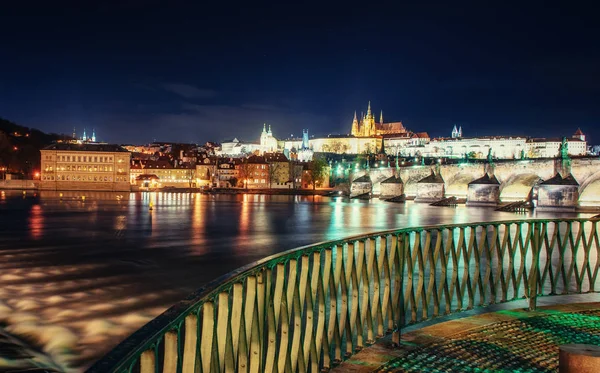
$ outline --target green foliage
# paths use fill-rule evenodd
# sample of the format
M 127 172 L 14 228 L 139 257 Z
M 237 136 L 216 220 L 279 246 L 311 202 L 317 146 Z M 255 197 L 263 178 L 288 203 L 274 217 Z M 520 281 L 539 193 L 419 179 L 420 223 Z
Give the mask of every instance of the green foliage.
M 323 180 L 327 175 L 326 169 L 328 166 L 326 160 L 320 157 L 313 159 L 309 164 L 309 171 L 311 182 L 313 186 L 313 190 L 316 189 L 316 184 L 323 181 Z

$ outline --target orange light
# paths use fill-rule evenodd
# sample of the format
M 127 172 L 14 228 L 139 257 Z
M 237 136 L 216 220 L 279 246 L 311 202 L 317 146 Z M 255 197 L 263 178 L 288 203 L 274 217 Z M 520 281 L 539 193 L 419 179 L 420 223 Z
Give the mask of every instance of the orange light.
M 39 172 L 35 172 L 34 176 L 37 178 L 41 175 L 40 174 Z
M 15 151 L 18 149 L 15 145 L 13 148 L 14 152 Z

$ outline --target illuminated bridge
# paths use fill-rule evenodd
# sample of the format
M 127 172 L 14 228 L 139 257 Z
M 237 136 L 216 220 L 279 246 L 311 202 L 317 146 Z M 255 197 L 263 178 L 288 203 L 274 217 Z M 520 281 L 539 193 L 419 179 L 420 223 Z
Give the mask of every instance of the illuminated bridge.
M 208 284 L 143 327 L 90 368 L 90 372 L 313 372 L 346 367 L 382 341 L 398 341 L 414 327 L 451 314 L 514 302 L 524 302 L 527 310 L 518 311 L 531 317 L 518 319 L 514 313 L 509 321 L 521 320 L 535 330 L 551 330 L 556 324 L 538 303 L 570 295 L 598 301 L 600 242 L 597 219 L 563 219 L 559 220 L 521 220 L 409 228 L 364 235 L 302 247 L 272 256 L 239 269 Z M 526 368 L 535 354 L 515 355 L 503 349 L 494 350 L 488 342 L 490 334 L 528 333 L 518 324 L 492 326 L 478 334 L 440 347 L 439 353 L 461 349 L 481 349 L 486 354 L 464 364 L 483 364 L 487 358 L 501 365 L 510 363 L 511 369 Z M 441 358 L 424 347 L 407 358 L 397 355 L 382 367 L 381 371 L 435 371 L 426 365 Z M 600 315 L 580 313 L 567 319 L 569 336 L 582 343 L 590 343 L 600 336 L 600 330 L 590 327 L 599 324 L 582 322 L 586 316 L 596 321 Z M 550 342 L 544 356 L 557 366 L 558 347 Z M 463 367 L 456 362 L 452 371 Z M 545 346 L 538 333 L 539 346 Z
M 547 159 L 510 160 L 495 161 L 494 174 L 500 182 L 500 200 L 505 202 L 526 199 L 531 191 L 532 187 L 542 180 L 547 180 L 555 176 L 560 168 L 560 159 L 549 158 Z M 581 205 L 600 206 L 600 157 L 581 157 L 572 159 L 570 171 L 579 185 L 578 189 L 579 201 Z M 485 174 L 486 164 L 473 162 L 457 164 L 443 164 L 438 168 L 445 184 L 445 196 L 453 196 L 461 198 L 467 197 L 469 183 L 481 178 Z M 432 168 L 428 166 L 412 166 L 408 167 L 400 167 L 397 173 L 395 168 L 383 167 L 369 169 L 369 175 L 373 183 L 373 194 L 379 194 L 380 183 L 396 173 L 400 176 L 404 183 L 404 194 L 414 197 L 417 192 L 417 186 L 419 181 L 430 175 Z M 356 177 L 361 176 L 364 172 L 353 175 Z

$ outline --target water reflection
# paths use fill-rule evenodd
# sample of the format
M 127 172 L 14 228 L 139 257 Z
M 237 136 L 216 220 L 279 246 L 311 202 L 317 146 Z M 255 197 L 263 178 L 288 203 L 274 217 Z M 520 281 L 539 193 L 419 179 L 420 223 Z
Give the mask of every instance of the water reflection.
M 44 219 L 41 207 L 40 205 L 32 205 L 29 220 L 29 230 L 31 238 L 35 240 L 40 239 L 42 235 L 44 226 Z
M 557 217 L 556 213 L 517 215 L 480 208 L 445 208 L 411 203 L 401 204 L 322 197 L 290 196 L 180 194 L 176 193 L 85 193 L 85 202 L 81 192 L 42 192 L 37 198 L 29 194 L 24 200 L 20 193 L 4 192 L 0 206 L 0 295 L 0 302 L 5 303 L 16 314 L 25 312 L 36 316 L 38 325 L 61 326 L 77 337 L 68 349 L 76 354 L 71 364 L 82 369 L 110 349 L 126 336 L 169 306 L 203 284 L 238 267 L 280 251 L 316 242 L 376 231 L 412 226 L 512 219 L 527 217 Z

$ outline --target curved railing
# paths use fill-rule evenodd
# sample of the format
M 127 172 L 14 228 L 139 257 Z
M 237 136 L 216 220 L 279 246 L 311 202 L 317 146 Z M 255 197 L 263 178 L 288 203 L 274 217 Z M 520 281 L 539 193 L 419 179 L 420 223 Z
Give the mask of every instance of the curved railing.
M 307 246 L 277 254 L 234 271 L 208 284 L 143 327 L 90 368 L 89 372 L 250 372 L 317 371 L 329 368 L 392 330 L 441 315 L 490 304 L 528 298 L 530 307 L 534 309 L 537 296 L 598 291 L 600 245 L 596 219 L 567 219 L 563 220 L 534 220 L 493 222 L 411 228 L 376 233 Z

